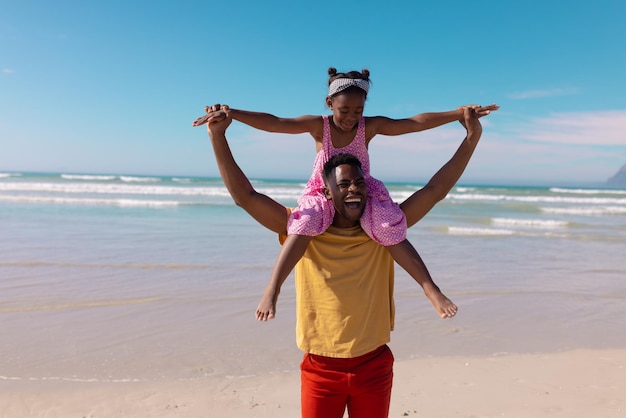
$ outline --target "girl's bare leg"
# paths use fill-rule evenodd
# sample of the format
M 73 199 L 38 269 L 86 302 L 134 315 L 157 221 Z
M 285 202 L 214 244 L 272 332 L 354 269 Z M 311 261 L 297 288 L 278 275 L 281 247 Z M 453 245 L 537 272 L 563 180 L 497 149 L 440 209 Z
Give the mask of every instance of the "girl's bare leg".
M 439 288 L 434 282 L 421 258 L 409 241 L 405 239 L 402 243 L 386 247 L 396 262 L 408 272 L 420 285 L 423 289 L 425 294 L 430 301 L 441 318 L 450 318 L 457 314 L 458 309 L 456 305 L 441 292 Z
M 301 235 L 288 235 L 283 245 L 276 261 L 272 275 L 256 310 L 256 318 L 260 321 L 266 321 L 275 317 L 277 300 L 283 283 L 303 255 L 312 237 Z

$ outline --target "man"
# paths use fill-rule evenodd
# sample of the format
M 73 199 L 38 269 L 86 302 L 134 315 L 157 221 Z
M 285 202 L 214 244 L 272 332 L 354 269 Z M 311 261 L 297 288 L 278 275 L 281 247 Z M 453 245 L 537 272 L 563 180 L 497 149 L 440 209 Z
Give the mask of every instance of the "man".
M 393 371 L 393 356 L 387 345 L 394 322 L 393 288 L 393 260 L 386 249 L 369 238 L 360 227 L 359 222 L 367 195 L 359 162 L 352 156 L 344 154 L 331 159 L 325 167 L 326 195 L 336 208 L 332 226 L 324 233 L 312 239 L 303 258 L 296 264 L 297 344 L 305 353 L 301 366 L 302 418 L 342 418 L 347 406 L 350 418 L 388 417 Z M 261 224 L 284 237 L 286 233 L 289 209 L 255 190 L 232 156 L 224 133 L 231 121 L 220 109 L 220 104 L 210 108 L 207 127 L 222 178 L 234 201 Z M 449 192 L 465 169 L 482 133 L 478 118 L 499 108 L 494 105 L 486 107 L 465 107 L 462 123 L 466 128 L 467 135 L 452 158 L 434 175 L 424 188 L 417 191 L 400 205 L 406 216 L 407 226 L 412 226 Z M 429 298 L 440 291 L 430 279 L 421 284 Z

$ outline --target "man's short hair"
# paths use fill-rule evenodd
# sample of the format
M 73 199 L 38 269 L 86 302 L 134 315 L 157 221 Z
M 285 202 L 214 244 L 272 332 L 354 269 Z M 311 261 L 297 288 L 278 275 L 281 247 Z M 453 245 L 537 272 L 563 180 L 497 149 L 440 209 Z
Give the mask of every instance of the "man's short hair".
M 346 153 L 341 153 L 332 157 L 324 164 L 323 169 L 323 175 L 326 180 L 334 170 L 337 167 L 345 164 L 358 167 L 362 171 L 362 166 L 360 161 L 357 157 L 352 154 Z

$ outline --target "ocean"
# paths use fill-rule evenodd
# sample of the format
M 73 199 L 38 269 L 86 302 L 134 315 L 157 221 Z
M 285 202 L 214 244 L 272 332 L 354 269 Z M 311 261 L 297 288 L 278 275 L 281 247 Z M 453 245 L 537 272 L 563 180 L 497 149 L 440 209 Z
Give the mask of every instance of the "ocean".
M 210 376 L 233 377 L 297 369 L 301 355 L 295 345 L 293 280 L 287 279 L 279 300 L 276 320 L 258 324 L 253 315 L 279 249 L 276 235 L 255 223 L 241 208 L 235 206 L 220 179 L 192 177 L 15 173 L 0 173 L 0 380 L 129 381 L 163 379 L 200 379 Z M 595 188 L 459 185 L 407 234 L 443 292 L 460 307 L 454 319 L 440 320 L 418 286 L 406 273 L 396 266 L 396 325 L 391 344 L 397 360 L 431 356 L 465 355 L 474 356 L 563 351 L 578 348 L 626 348 L 626 190 Z M 254 179 L 254 187 L 286 205 L 294 206 L 305 181 Z M 388 183 L 392 197 L 399 202 L 423 185 L 415 183 Z

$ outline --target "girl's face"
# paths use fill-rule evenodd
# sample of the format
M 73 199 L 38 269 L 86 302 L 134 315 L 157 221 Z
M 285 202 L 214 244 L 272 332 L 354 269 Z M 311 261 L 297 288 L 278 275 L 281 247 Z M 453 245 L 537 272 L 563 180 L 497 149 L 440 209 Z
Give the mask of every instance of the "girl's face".
M 351 131 L 357 125 L 363 114 L 366 95 L 362 92 L 352 90 L 347 92 L 342 92 L 331 98 L 327 96 L 326 102 L 333 113 L 333 121 L 335 126 L 342 131 Z

